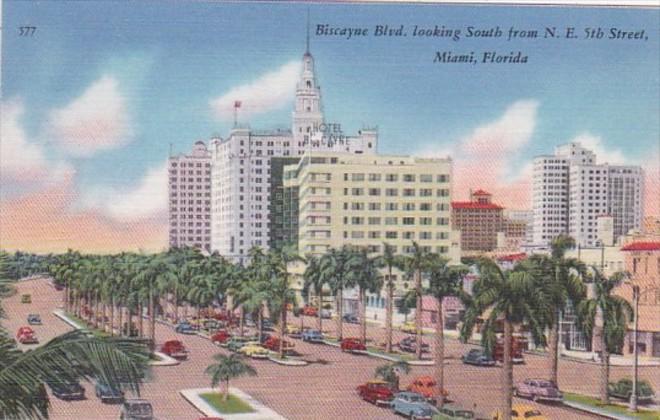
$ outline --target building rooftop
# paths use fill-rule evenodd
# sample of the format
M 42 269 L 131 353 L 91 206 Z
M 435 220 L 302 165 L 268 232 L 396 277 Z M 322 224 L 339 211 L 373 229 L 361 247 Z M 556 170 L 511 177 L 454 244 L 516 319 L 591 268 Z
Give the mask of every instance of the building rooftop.
M 477 196 L 490 196 L 491 194 L 481 189 L 478 189 L 472 193 L 472 195 Z
M 468 202 L 452 202 L 451 204 L 453 209 L 472 209 L 495 210 L 501 210 L 504 208 L 496 204 L 490 203 Z
M 629 244 L 628 244 L 621 248 L 622 251 L 656 251 L 660 250 L 660 242 L 634 242 Z

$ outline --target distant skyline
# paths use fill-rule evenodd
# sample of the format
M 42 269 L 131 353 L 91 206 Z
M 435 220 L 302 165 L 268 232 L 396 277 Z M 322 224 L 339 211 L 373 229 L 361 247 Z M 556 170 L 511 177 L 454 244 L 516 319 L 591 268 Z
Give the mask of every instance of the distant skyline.
M 530 208 L 531 158 L 538 154 L 552 154 L 556 145 L 576 141 L 596 151 L 599 162 L 641 164 L 646 172 L 646 215 L 660 215 L 659 161 L 660 157 L 660 9 L 358 4 L 343 4 L 175 2 L 21 2 L 3 1 L 2 75 L 2 139 L 0 143 L 0 248 L 48 252 L 77 248 L 87 252 L 132 249 L 158 250 L 167 246 L 167 185 L 165 165 L 171 143 L 175 153 L 189 152 L 195 140 L 208 140 L 215 132 L 225 138 L 232 127 L 232 103 L 240 99 L 239 121 L 256 129 L 289 128 L 295 84 L 305 44 L 307 10 L 310 15 L 311 51 L 315 58 L 326 119 L 340 123 L 349 135 L 364 126 L 379 126 L 379 153 L 454 157 L 454 199 L 466 199 L 470 188 L 492 191 L 494 201 L 513 209 Z M 534 39 L 506 41 L 510 26 L 523 29 L 608 27 L 645 31 L 646 41 Z M 530 58 L 527 64 L 460 64 L 432 62 L 437 51 L 457 53 L 495 51 L 506 55 L 520 50 Z M 365 37 L 317 36 L 317 25 L 340 28 L 406 27 L 409 37 Z M 463 28 L 461 39 L 412 37 L 413 26 Z M 503 38 L 465 39 L 466 26 L 488 29 L 500 26 Z M 20 25 L 37 26 L 33 37 L 16 36 Z

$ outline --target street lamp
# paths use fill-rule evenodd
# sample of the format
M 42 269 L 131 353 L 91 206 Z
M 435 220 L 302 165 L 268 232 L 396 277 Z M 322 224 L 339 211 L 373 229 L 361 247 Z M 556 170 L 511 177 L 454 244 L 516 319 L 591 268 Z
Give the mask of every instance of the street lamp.
M 633 321 L 634 325 L 633 334 L 633 372 L 632 391 L 629 403 L 629 411 L 633 412 L 637 412 L 638 408 L 638 399 L 637 395 L 638 379 L 638 343 L 637 345 L 638 337 L 638 319 L 639 305 L 640 287 L 632 282 L 628 279 L 625 283 L 631 286 L 633 293 Z

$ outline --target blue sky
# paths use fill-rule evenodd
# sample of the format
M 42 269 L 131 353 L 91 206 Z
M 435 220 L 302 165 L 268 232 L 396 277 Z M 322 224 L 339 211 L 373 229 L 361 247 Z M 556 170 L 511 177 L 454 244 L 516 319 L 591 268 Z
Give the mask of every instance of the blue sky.
M 519 163 L 585 133 L 598 139 L 600 146 L 633 162 L 642 162 L 657 148 L 660 137 L 660 9 L 513 7 L 468 7 L 429 5 L 367 5 L 279 3 L 131 2 L 3 2 L 2 77 L 3 101 L 21 100 L 20 127 L 25 141 L 38 146 L 47 160 L 62 161 L 75 170 L 74 183 L 80 195 L 93 188 L 129 189 L 165 160 L 171 142 L 176 152 L 188 150 L 195 139 L 208 139 L 214 132 L 226 137 L 232 121 L 217 118 L 208 103 L 241 85 L 246 85 L 300 57 L 304 51 L 307 8 L 312 25 L 311 50 L 315 57 L 327 120 L 340 122 L 349 133 L 367 124 L 380 127 L 380 153 L 452 151 L 479 128 L 498 121 L 512 105 L 521 100 L 534 101 L 534 127 L 514 151 Z M 624 41 L 547 39 L 527 40 L 486 39 L 453 41 L 441 38 L 366 38 L 346 40 L 339 37 L 315 37 L 315 25 L 373 28 L 375 24 L 461 27 L 469 26 L 532 29 L 576 27 L 580 36 L 585 27 L 645 29 L 648 41 Z M 66 108 L 104 77 L 111 77 L 120 93 L 124 127 L 115 134 L 126 137 L 115 146 L 91 153 L 70 153 L 52 138 L 53 111 Z M 465 65 L 432 63 L 436 51 L 468 52 L 494 51 L 505 53 L 521 51 L 530 57 L 527 65 L 493 64 Z M 288 127 L 292 103 L 288 98 L 267 112 L 252 115 L 247 122 L 254 128 Z M 20 25 L 38 26 L 34 37 L 17 37 L 13 32 Z

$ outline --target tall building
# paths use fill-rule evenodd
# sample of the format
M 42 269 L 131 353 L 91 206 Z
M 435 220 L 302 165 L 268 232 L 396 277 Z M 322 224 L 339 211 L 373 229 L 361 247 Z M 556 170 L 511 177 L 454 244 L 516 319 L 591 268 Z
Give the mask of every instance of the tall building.
M 298 243 L 298 187 L 290 188 L 284 188 L 284 169 L 286 165 L 291 165 L 296 164 L 300 161 L 300 157 L 271 157 L 270 198 L 270 216 L 269 247 L 272 249 L 280 247 L 286 244 L 291 244 L 297 247 Z
M 460 243 L 452 234 L 450 215 L 451 186 L 450 182 L 452 163 L 450 159 L 429 159 L 404 156 L 372 155 L 359 155 L 342 153 L 314 152 L 304 156 L 298 164 L 285 167 L 285 189 L 298 189 L 299 226 L 298 249 L 303 254 L 323 254 L 330 248 L 338 248 L 345 244 L 367 247 L 373 254 L 382 252 L 383 242 L 389 243 L 400 253 L 410 253 L 413 240 L 425 250 L 438 253 L 450 259 L 454 263 L 460 263 Z
M 504 219 L 504 233 L 507 240 L 519 242 L 519 245 L 526 244 L 531 244 L 533 241 L 533 211 L 529 210 L 517 210 L 505 209 L 503 213 Z
M 482 190 L 478 190 L 470 193 L 470 200 L 465 202 L 460 202 L 456 201 L 451 203 L 451 215 L 453 228 L 461 231 L 461 245 L 462 251 L 479 251 L 484 252 L 493 251 L 497 246 L 498 233 L 503 231 L 504 224 L 503 215 L 503 207 L 493 203 L 491 194 Z
M 643 176 L 641 167 L 604 164 L 597 164 L 595 154 L 575 143 L 557 147 L 554 155 L 537 156 L 534 160 L 533 193 L 534 226 L 533 231 L 534 245 L 547 245 L 559 234 L 570 234 L 581 246 L 590 246 L 596 243 L 598 235 L 598 216 L 608 215 L 612 217 L 614 238 L 627 234 L 631 229 L 639 229 L 642 222 L 642 192 Z
M 175 247 L 191 246 L 210 251 L 211 239 L 211 157 L 206 145 L 203 141 L 196 141 L 190 154 L 181 154 L 169 157 L 168 170 L 169 220 L 169 247 Z
M 271 159 L 279 157 L 300 157 L 308 150 L 331 151 L 360 154 L 375 154 L 377 147 L 378 134 L 376 128 L 366 128 L 358 131 L 357 135 L 349 136 L 344 133 L 340 124 L 327 122 L 324 116 L 321 98 L 321 91 L 316 78 L 313 57 L 308 49 L 303 56 L 303 67 L 296 89 L 291 129 L 259 131 L 244 127 L 235 127 L 226 139 L 216 138 L 211 141 L 212 162 L 211 249 L 238 262 L 244 260 L 251 246 L 259 246 L 267 250 L 273 243 L 271 236 L 271 180 L 272 172 Z

